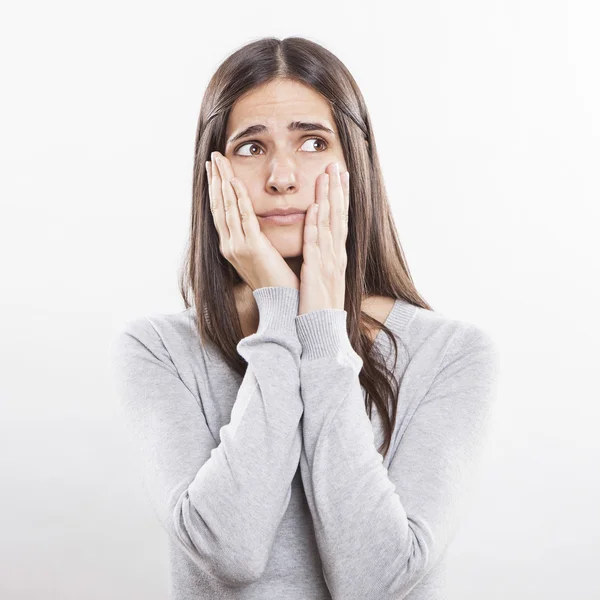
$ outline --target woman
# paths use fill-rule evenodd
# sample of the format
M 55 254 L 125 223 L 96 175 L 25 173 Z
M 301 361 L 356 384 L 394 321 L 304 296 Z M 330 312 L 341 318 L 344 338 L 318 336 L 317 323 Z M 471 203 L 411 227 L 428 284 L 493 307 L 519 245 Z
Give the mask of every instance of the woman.
M 202 103 L 196 138 L 190 244 L 181 289 L 187 310 L 178 313 L 131 320 L 113 343 L 112 366 L 132 434 L 142 453 L 145 482 L 155 511 L 169 537 L 172 599 L 224 598 L 297 599 L 431 599 L 444 597 L 445 552 L 454 535 L 478 465 L 494 395 L 496 354 L 490 336 L 475 325 L 437 314 L 417 293 L 402 253 L 385 192 L 369 116 L 358 86 L 344 65 L 326 49 L 304 38 L 267 38 L 250 43 L 229 56 L 212 77 Z M 269 218 L 266 212 L 280 209 L 299 213 L 286 219 Z

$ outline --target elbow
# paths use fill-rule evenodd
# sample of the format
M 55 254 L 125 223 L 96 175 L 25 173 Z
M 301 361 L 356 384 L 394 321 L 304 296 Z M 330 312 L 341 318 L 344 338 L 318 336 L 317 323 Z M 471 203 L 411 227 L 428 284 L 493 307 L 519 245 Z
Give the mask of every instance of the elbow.
M 221 531 L 217 533 L 214 528 L 210 527 L 191 503 L 188 494 L 184 493 L 179 499 L 172 512 L 172 518 L 169 529 L 178 546 L 200 569 L 227 586 L 241 587 L 249 585 L 255 582 L 261 577 L 265 567 L 265 561 L 256 559 L 262 555 L 257 551 L 242 550 L 242 546 L 248 549 L 248 544 L 239 544 L 239 532 Z
M 230 547 L 226 545 L 221 545 L 218 560 L 214 561 L 215 569 L 219 580 L 228 585 L 243 587 L 254 583 L 261 579 L 266 568 L 266 560 L 260 559 L 262 553 L 255 549 L 248 548 L 246 544 L 246 550 L 242 550 L 239 546 L 234 550 Z
M 213 563 L 212 575 L 225 585 L 237 587 L 243 587 L 255 583 L 262 575 L 262 569 L 254 569 L 248 566 L 248 562 L 232 556 L 225 559 L 221 559 Z
M 425 591 L 431 585 L 437 585 L 435 581 L 444 567 L 443 556 L 448 545 L 440 542 L 439 538 L 435 539 L 431 530 L 425 522 L 409 519 L 409 534 L 406 548 L 391 570 L 393 574 L 387 582 L 386 591 L 394 598 L 403 599 L 409 597 L 416 586 L 421 585 Z
M 427 525 L 411 519 L 409 525 L 409 530 L 410 534 L 409 538 L 410 542 L 408 552 L 404 560 L 404 575 L 407 580 L 419 580 L 426 574 L 430 567 L 433 558 L 431 550 L 434 546 L 434 538 L 432 533 Z
M 195 564 L 200 569 L 226 586 L 237 587 L 244 587 L 257 581 L 262 575 L 263 569 L 258 567 L 253 563 L 251 558 L 220 544 L 212 544 L 209 548 L 197 542 L 197 534 L 191 535 L 187 532 L 179 532 L 176 536 L 176 543 Z
M 261 560 L 260 564 L 255 560 L 256 555 L 248 553 L 234 552 L 226 548 L 222 548 L 219 559 L 214 562 L 217 579 L 228 585 L 241 587 L 256 583 L 262 576 L 266 566 Z

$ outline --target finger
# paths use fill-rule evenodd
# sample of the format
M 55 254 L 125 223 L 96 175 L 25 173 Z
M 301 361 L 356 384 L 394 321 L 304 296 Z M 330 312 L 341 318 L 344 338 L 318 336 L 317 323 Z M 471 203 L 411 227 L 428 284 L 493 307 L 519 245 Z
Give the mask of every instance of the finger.
M 347 218 L 349 211 L 350 196 L 349 183 L 350 175 L 348 171 L 344 172 L 341 177 L 343 192 L 344 190 L 345 204 L 345 212 Z
M 303 252 L 303 260 L 308 265 L 313 265 L 320 266 L 321 262 L 318 237 L 317 210 L 319 208 L 319 204 L 315 203 L 310 206 L 306 214 L 304 225 Z
M 342 219 L 343 227 L 343 231 L 341 243 L 341 248 L 345 251 L 348 232 L 349 210 L 350 199 L 349 180 L 349 172 L 345 171 L 341 176 L 341 185 L 343 193 L 343 205 L 344 207 Z
M 237 196 L 238 201 L 238 205 L 242 228 L 247 240 L 255 239 L 260 235 L 261 231 L 259 222 L 254 210 L 252 202 L 249 196 L 248 191 L 243 181 L 239 177 L 235 177 L 231 180 L 231 184 Z
M 331 264 L 335 259 L 331 229 L 329 192 L 330 188 L 329 180 L 331 179 L 327 172 L 321 175 L 317 180 L 317 200 L 319 205 L 319 209 L 317 217 L 318 229 L 318 239 L 322 262 L 325 266 Z
M 338 162 L 338 169 L 329 167 L 329 178 L 330 182 L 329 189 L 330 213 L 330 225 L 332 240 L 332 246 L 336 257 L 342 256 L 345 246 L 345 230 L 346 226 L 344 221 L 345 205 L 345 199 Z
M 210 206 L 214 221 L 219 237 L 221 247 L 225 247 L 230 241 L 230 233 L 226 222 L 223 205 L 220 176 L 213 159 L 208 168 L 210 172 L 209 189 Z
M 243 240 L 245 235 L 241 225 L 241 219 L 239 211 L 237 197 L 230 181 L 234 176 L 232 168 L 227 158 L 216 152 L 216 162 L 221 178 L 221 189 L 225 218 L 230 234 L 232 240 Z

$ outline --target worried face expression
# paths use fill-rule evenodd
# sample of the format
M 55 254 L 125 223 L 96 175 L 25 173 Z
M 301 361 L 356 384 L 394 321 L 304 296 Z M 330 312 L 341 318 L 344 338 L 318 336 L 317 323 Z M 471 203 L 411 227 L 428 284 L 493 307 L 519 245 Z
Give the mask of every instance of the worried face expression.
M 244 181 L 257 216 L 272 209 L 291 207 L 304 211 L 315 202 L 316 180 L 332 162 L 340 162 L 340 171 L 347 170 L 342 148 L 329 104 L 318 92 L 299 82 L 288 80 L 275 80 L 254 89 L 237 100 L 232 109 L 227 122 L 225 155 L 231 163 L 235 175 Z M 258 220 L 263 233 L 284 258 L 302 256 L 304 231 L 304 218 L 287 223 L 279 223 L 259 216 Z

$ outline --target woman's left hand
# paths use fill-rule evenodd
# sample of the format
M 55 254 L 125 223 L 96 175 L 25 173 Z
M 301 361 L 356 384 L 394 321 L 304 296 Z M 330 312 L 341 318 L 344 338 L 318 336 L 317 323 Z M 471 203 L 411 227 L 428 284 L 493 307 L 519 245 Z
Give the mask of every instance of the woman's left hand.
M 331 163 L 324 173 L 318 176 L 316 183 L 316 202 L 307 210 L 304 227 L 303 260 L 301 269 L 299 310 L 298 316 L 313 311 L 330 308 L 344 310 L 345 296 L 345 274 L 347 262 L 346 243 L 348 228 L 349 196 L 349 172 L 338 173 L 338 163 Z

